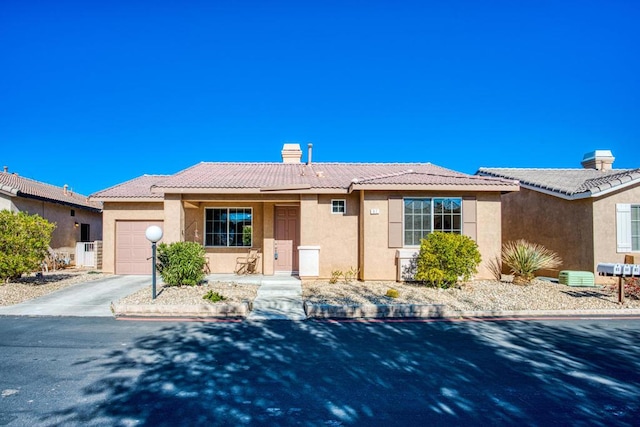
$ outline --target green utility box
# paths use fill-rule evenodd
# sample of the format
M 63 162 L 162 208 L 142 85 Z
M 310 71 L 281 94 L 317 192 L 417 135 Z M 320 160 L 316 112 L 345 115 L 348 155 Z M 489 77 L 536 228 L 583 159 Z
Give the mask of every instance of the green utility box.
M 595 287 L 595 277 L 594 273 L 590 272 L 582 271 L 574 271 L 564 270 L 559 272 L 559 283 L 570 286 L 585 287 Z

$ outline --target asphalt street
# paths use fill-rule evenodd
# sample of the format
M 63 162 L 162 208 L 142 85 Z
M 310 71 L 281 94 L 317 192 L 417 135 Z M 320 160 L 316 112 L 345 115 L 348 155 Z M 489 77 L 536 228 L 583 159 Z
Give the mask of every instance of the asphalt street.
M 375 322 L 265 321 L 208 322 L 126 321 L 109 318 L 34 317 L 0 316 L 0 425 L 15 426 L 253 426 L 302 426 L 515 425 L 638 426 L 640 409 L 640 320 L 629 319 L 516 321 L 379 321 Z

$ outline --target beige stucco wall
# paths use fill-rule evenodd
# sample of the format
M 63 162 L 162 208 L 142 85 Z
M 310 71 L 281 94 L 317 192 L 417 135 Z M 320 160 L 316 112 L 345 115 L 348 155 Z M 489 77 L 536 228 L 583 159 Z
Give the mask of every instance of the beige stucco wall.
M 16 212 L 17 210 L 14 204 L 13 203 L 13 197 L 10 196 L 2 193 L 0 193 L 0 211 L 3 210 L 8 210 L 12 212 Z
M 188 203 L 187 208 L 180 210 L 180 206 L 173 206 L 174 220 L 172 227 L 165 220 L 165 227 L 169 229 L 182 222 L 184 225 L 182 233 L 173 232 L 173 237 L 185 241 L 194 241 L 204 245 L 204 239 L 205 209 L 226 207 L 235 208 L 251 208 L 253 216 L 252 241 L 252 248 L 260 248 L 263 252 L 258 263 L 258 272 L 267 274 L 265 267 L 265 261 L 270 254 L 264 252 L 263 244 L 265 235 L 263 226 L 265 209 L 262 202 L 246 201 L 200 202 L 190 208 Z M 211 273 L 229 273 L 235 270 L 237 257 L 247 255 L 248 248 L 237 248 L 227 247 L 223 248 L 205 247 L 206 256 L 208 260 Z M 273 273 L 273 267 L 271 263 L 269 275 Z M 268 260 L 273 259 L 273 252 Z M 176 220 L 175 216 L 184 218 Z M 270 219 L 274 220 L 272 212 Z M 273 206 L 270 211 L 273 212 Z
M 301 246 L 320 246 L 319 257 L 320 263 L 319 278 L 330 278 L 333 271 L 340 271 L 345 272 L 358 269 L 358 221 L 359 207 L 358 194 L 322 194 L 318 195 L 309 195 L 301 198 Z M 332 203 L 334 199 L 346 200 L 346 214 L 332 214 Z
M 559 271 L 568 270 L 593 271 L 594 262 L 593 255 L 594 240 L 593 207 L 591 199 L 585 199 L 569 201 L 521 187 L 520 192 L 507 194 L 502 196 L 502 236 L 503 242 L 520 239 L 525 239 L 531 242 L 540 244 L 557 253 L 563 259 L 563 264 L 553 271 L 539 271 L 538 275 L 557 277 Z
M 640 183 L 638 185 L 608 194 L 603 197 L 595 199 L 593 204 L 594 224 L 594 272 L 598 263 L 602 262 L 607 263 L 613 262 L 620 263 L 624 262 L 625 253 L 621 253 L 617 252 L 616 231 L 616 203 L 640 204 Z M 640 252 L 629 252 L 628 254 L 633 255 L 636 259 L 635 263 L 640 262 Z
M 475 239 L 481 254 L 482 261 L 478 268 L 477 279 L 492 279 L 493 275 L 490 270 L 489 265 L 492 260 L 501 255 L 502 237 L 502 229 L 501 222 L 502 208 L 501 197 L 499 193 L 487 193 L 476 195 L 476 233 L 477 237 Z
M 363 280 L 395 281 L 397 277 L 397 270 L 396 251 L 400 248 L 390 248 L 388 232 L 389 214 L 389 197 L 459 197 L 475 199 L 476 223 L 467 217 L 463 219 L 468 227 L 475 227 L 466 233 L 463 225 L 463 234 L 469 234 L 477 243 L 483 260 L 475 279 L 490 278 L 491 274 L 486 265 L 486 261 L 496 254 L 500 253 L 501 242 L 500 197 L 499 193 L 479 194 L 464 194 L 452 192 L 446 193 L 427 193 L 372 192 L 364 194 L 362 201 L 362 232 L 364 236 L 364 241 L 362 258 Z M 463 202 L 463 218 L 465 214 L 465 202 Z
M 74 254 L 76 243 L 81 240 L 81 226 L 75 227 L 75 223 L 82 224 L 89 224 L 90 232 L 90 241 L 101 240 L 103 236 L 102 215 L 101 213 L 44 201 L 19 197 L 12 199 L 13 211 L 27 212 L 32 215 L 36 214 L 49 221 L 57 225 L 53 233 L 50 245 L 52 249 L 67 248 Z M 72 209 L 75 213 L 75 216 L 71 216 Z
M 408 193 L 390 192 L 366 192 L 356 191 L 350 194 L 326 194 L 280 195 L 280 201 L 273 196 L 248 195 L 225 196 L 223 200 L 203 200 L 202 195 L 182 195 L 157 203 L 105 203 L 103 220 L 105 229 L 103 271 L 113 271 L 115 254 L 115 220 L 164 220 L 165 242 L 183 240 L 204 243 L 204 229 L 205 209 L 215 207 L 253 208 L 253 247 L 263 250 L 258 269 L 266 275 L 273 274 L 274 210 L 279 205 L 300 206 L 300 246 L 319 246 L 319 278 L 330 278 L 333 271 L 360 270 L 360 278 L 367 280 L 396 281 L 396 248 L 389 248 L 389 196 L 403 197 Z M 468 228 L 467 233 L 477 241 L 484 261 L 499 252 L 501 243 L 500 218 L 500 195 L 496 193 L 482 195 L 454 193 L 412 193 L 410 197 L 467 197 L 463 205 L 464 227 Z M 205 247 L 211 273 L 228 273 L 234 271 L 237 257 L 246 254 L 247 248 L 219 248 Z M 330 202 L 334 199 L 346 199 L 346 214 L 332 214 Z M 476 278 L 491 277 L 487 269 L 482 265 Z M 475 214 L 470 216 L 471 208 Z
M 106 273 L 115 273 L 115 244 L 116 220 L 139 220 L 164 221 L 164 205 L 162 201 L 159 202 L 126 203 L 114 202 L 105 202 L 103 206 L 103 258 L 102 271 Z

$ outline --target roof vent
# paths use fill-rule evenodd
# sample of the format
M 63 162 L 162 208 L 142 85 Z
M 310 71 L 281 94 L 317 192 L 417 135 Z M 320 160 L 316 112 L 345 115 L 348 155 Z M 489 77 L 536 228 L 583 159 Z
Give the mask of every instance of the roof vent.
M 611 170 L 615 158 L 610 150 L 595 150 L 595 151 L 587 153 L 583 156 L 582 164 L 583 168 L 587 169 L 606 170 Z
M 295 143 L 285 143 L 282 150 L 281 155 L 282 153 L 282 159 L 283 163 L 301 163 L 302 151 L 299 144 Z

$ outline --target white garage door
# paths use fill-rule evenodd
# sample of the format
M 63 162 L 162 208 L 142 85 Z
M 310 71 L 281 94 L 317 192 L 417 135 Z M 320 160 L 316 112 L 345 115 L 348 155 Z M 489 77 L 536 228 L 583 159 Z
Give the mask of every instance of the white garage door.
M 149 258 L 151 257 L 151 243 L 146 239 L 145 232 L 147 228 L 152 225 L 156 225 L 162 227 L 162 221 L 116 221 L 116 241 L 115 274 L 129 274 L 136 275 L 151 274 L 152 270 L 151 266 L 152 262 Z

